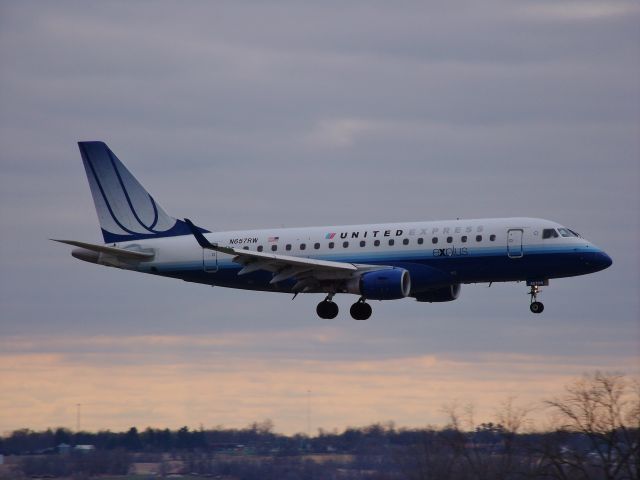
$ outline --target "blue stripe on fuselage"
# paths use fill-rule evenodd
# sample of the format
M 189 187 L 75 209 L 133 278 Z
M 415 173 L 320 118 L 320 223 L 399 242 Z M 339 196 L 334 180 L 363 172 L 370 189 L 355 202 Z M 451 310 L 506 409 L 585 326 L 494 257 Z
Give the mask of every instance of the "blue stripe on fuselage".
M 603 269 L 595 266 L 597 262 L 587 262 L 589 255 L 602 255 L 601 251 L 589 245 L 568 245 L 551 247 L 525 246 L 523 256 L 519 258 L 508 258 L 506 247 L 481 247 L 467 248 L 467 255 L 451 256 L 434 256 L 433 249 L 387 251 L 358 253 L 348 252 L 309 256 L 310 258 L 362 264 L 393 266 L 407 269 L 411 275 L 413 292 L 453 283 L 495 282 L 566 277 L 590 273 Z M 236 288 L 276 291 L 288 291 L 294 282 L 286 282 L 277 286 L 269 285 L 272 274 L 266 271 L 258 271 L 247 275 L 237 276 L 241 266 L 229 261 L 219 262 L 218 272 L 204 272 L 201 260 L 184 263 L 164 263 L 154 264 L 158 274 L 193 282 Z M 149 267 L 144 267 L 144 271 L 149 271 Z

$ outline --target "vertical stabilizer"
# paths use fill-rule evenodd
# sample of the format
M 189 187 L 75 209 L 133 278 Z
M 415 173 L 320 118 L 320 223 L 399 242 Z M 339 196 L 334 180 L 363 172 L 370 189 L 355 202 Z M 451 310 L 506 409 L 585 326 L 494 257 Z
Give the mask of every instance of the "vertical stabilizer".
M 168 215 L 107 146 L 105 143 L 98 141 L 78 142 L 105 243 L 111 243 L 152 238 L 191 234 L 185 223 Z

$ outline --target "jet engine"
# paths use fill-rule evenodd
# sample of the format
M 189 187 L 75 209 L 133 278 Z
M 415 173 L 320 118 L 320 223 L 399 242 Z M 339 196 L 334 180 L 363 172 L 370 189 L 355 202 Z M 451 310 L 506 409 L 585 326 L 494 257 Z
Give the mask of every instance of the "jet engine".
M 438 288 L 418 293 L 415 297 L 417 301 L 422 302 L 445 302 L 454 300 L 458 298 L 461 290 L 461 284 L 453 284 L 445 287 Z
M 361 295 L 367 299 L 378 300 L 385 300 L 402 299 L 409 295 L 411 288 L 411 281 L 409 272 L 401 268 L 388 268 L 364 273 L 348 282 L 347 287 L 347 292 Z

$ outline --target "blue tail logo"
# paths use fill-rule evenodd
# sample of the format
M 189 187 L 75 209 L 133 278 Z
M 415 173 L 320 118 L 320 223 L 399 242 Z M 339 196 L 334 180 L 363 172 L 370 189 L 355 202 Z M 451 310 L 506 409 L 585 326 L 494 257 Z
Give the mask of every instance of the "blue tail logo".
M 104 142 L 96 141 L 78 143 L 105 243 L 113 243 L 134 240 L 192 234 L 190 230 L 184 222 L 168 215 L 107 146 Z

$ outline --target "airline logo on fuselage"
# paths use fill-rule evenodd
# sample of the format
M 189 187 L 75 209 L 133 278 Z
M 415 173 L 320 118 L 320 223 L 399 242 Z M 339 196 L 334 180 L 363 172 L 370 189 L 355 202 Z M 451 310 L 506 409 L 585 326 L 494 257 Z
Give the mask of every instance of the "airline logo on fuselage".
M 328 233 L 325 235 L 325 239 L 333 239 L 338 235 L 340 239 L 355 238 L 374 238 L 378 237 L 403 236 L 403 230 L 399 229 L 394 231 L 390 230 L 379 230 L 365 231 L 339 232 L 341 233 L 333 232 Z
M 360 231 L 334 232 L 330 232 L 325 235 L 325 239 L 334 239 L 337 235 L 341 239 L 353 238 L 351 239 L 364 238 L 397 237 L 405 235 L 412 236 L 424 236 L 440 234 L 444 235 L 451 234 L 460 234 L 481 233 L 485 230 L 482 224 L 477 226 L 441 227 L 410 229 L 406 230 L 402 229 L 370 230 Z

